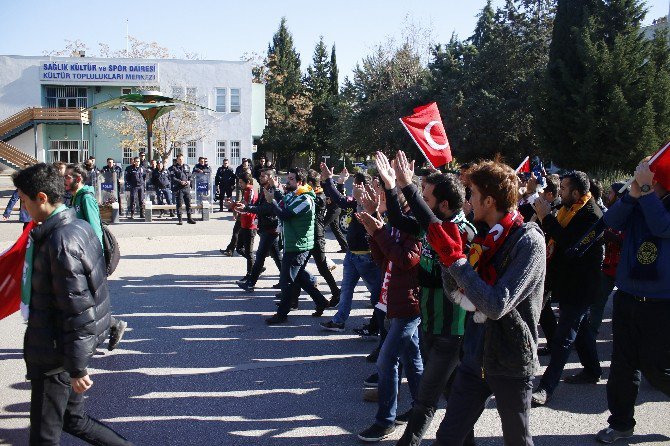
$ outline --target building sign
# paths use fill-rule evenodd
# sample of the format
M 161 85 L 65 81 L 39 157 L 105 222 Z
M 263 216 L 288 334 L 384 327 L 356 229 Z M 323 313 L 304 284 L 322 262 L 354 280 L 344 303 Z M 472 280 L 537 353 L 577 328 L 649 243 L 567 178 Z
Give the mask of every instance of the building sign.
M 77 62 L 61 60 L 55 61 L 40 61 L 39 82 L 65 84 L 89 84 L 148 85 L 158 85 L 159 81 L 158 74 L 158 63 L 154 62 L 125 61 L 121 62 L 112 59 L 108 60 L 97 60 L 89 62 Z

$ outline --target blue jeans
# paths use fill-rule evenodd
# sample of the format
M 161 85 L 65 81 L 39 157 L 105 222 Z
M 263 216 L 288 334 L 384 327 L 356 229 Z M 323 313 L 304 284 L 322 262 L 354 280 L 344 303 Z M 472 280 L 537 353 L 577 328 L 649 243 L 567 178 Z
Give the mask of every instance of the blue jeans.
M 343 277 L 341 285 L 341 290 L 340 301 L 337 312 L 332 319 L 334 323 L 344 324 L 348 318 L 351 310 L 354 290 L 360 278 L 362 278 L 367 288 L 371 293 L 371 304 L 377 304 L 381 290 L 381 283 L 382 275 L 380 270 L 373 260 L 370 254 L 355 254 L 347 252 L 344 259 L 343 266 Z
M 569 357 L 573 344 L 575 345 L 580 361 L 584 368 L 584 372 L 591 376 L 600 377 L 602 373 L 597 354 L 595 335 L 590 327 L 589 318 L 589 304 L 565 304 L 559 303 L 560 314 L 557 328 L 554 337 L 551 341 L 551 357 L 549 365 L 545 371 L 539 385 L 551 395 L 560 381 L 561 375 Z
M 284 252 L 281 264 L 280 279 L 281 299 L 277 313 L 282 316 L 286 316 L 290 311 L 294 293 L 294 287 L 300 287 L 308 293 L 318 307 L 327 308 L 328 302 L 321 292 L 315 287 L 314 278 L 305 268 L 310 255 L 310 251 L 300 251 L 298 252 Z
M 411 317 L 390 319 L 390 325 L 376 363 L 379 377 L 378 386 L 378 409 L 376 417 L 376 424 L 385 427 L 389 427 L 394 424 L 397 410 L 397 400 L 399 377 L 398 369 L 399 361 L 402 362 L 409 386 L 413 401 L 417 400 L 419 385 L 423 372 L 423 364 L 419 348 L 418 328 L 420 321 L 420 315 Z
M 172 193 L 169 189 L 165 188 L 166 189 L 157 189 L 156 192 L 156 197 L 159 205 L 163 205 L 165 204 L 169 205 L 173 204 L 172 201 Z

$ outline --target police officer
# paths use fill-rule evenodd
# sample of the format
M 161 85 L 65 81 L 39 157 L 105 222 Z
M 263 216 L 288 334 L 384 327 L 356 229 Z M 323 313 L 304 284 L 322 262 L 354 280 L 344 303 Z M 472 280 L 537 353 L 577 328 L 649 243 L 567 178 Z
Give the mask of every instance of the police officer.
M 146 155 L 143 151 L 139 153 L 140 166 L 145 169 L 145 170 L 149 168 L 149 163 L 146 159 Z
M 218 168 L 215 177 L 215 184 L 219 197 L 219 209 L 222 213 L 225 199 L 229 201 L 232 199 L 232 192 L 235 187 L 236 179 L 235 173 L 229 165 L 229 159 L 224 159 L 221 167 Z
M 177 225 L 182 225 L 181 207 L 183 202 L 185 204 L 187 216 L 187 221 L 190 225 L 196 223 L 191 216 L 190 189 L 191 172 L 188 165 L 184 164 L 184 157 L 182 153 L 177 156 L 176 164 L 173 166 L 172 179 L 173 190 L 175 194 L 176 210 L 178 221 Z
M 108 178 L 112 178 L 113 173 L 116 173 L 117 189 L 117 200 L 119 204 L 119 210 L 122 210 L 121 203 L 121 185 L 124 181 L 122 174 L 122 170 L 120 166 L 115 164 L 115 162 L 111 157 L 106 159 L 107 164 L 101 169 L 101 173 Z
M 163 161 L 160 160 L 156 162 L 156 167 L 152 172 L 151 181 L 156 193 L 156 197 L 159 205 L 172 205 L 172 192 L 170 188 L 171 186 L 171 174 L 169 170 L 165 169 Z M 164 211 L 160 209 L 159 217 L 163 217 Z M 169 212 L 170 217 L 174 217 L 174 213 L 172 209 Z
M 137 206 L 139 209 L 140 218 L 144 218 L 144 184 L 146 176 L 146 170 L 140 164 L 140 157 L 135 157 L 132 164 L 127 167 L 125 171 L 125 180 L 130 192 L 129 206 L 130 210 L 130 218 L 133 219 L 135 210 L 135 202 L 138 200 Z

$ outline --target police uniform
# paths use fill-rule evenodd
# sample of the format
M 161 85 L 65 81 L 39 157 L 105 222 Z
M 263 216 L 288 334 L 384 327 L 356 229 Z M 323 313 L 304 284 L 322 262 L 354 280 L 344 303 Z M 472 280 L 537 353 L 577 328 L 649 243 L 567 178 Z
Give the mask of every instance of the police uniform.
M 190 189 L 191 173 L 189 166 L 185 164 L 182 165 L 176 165 L 172 166 L 172 183 L 174 196 L 176 204 L 176 209 L 178 221 L 180 224 L 182 220 L 181 213 L 182 202 L 185 204 L 188 222 L 193 222 L 191 215 Z M 180 184 L 184 180 L 187 184 Z
M 140 218 L 144 218 L 144 183 L 146 175 L 145 169 L 141 166 L 130 165 L 126 168 L 125 175 L 125 181 L 130 193 L 129 206 L 131 218 L 133 218 L 135 210 L 135 204 L 136 200 L 139 200 L 138 206 L 139 210 Z

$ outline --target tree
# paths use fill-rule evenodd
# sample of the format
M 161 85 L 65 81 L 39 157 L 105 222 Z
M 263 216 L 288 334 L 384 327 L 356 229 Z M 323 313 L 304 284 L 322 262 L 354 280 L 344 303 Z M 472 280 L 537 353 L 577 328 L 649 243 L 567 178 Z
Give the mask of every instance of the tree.
M 300 57 L 293 45 L 293 38 L 286 25 L 286 19 L 282 17 L 279 28 L 268 47 L 266 82 L 266 115 L 268 123 L 264 131 L 261 143 L 261 149 L 265 151 L 273 151 L 276 157 L 283 157 L 286 164 L 291 165 L 294 156 L 299 153 L 304 153 L 306 149 L 304 142 L 308 126 L 307 120 L 311 113 L 311 104 L 305 93 L 301 82 L 300 63 Z
M 540 108 L 542 116 L 538 128 L 550 156 L 561 166 L 594 171 L 606 166 L 617 169 L 631 169 L 642 157 L 656 149 L 668 135 L 669 121 L 667 48 L 660 49 L 660 42 L 647 42 L 639 30 L 644 14 L 642 3 L 636 0 L 609 0 L 601 2 L 591 1 L 559 0 L 549 62 L 544 82 L 545 94 L 541 97 Z

